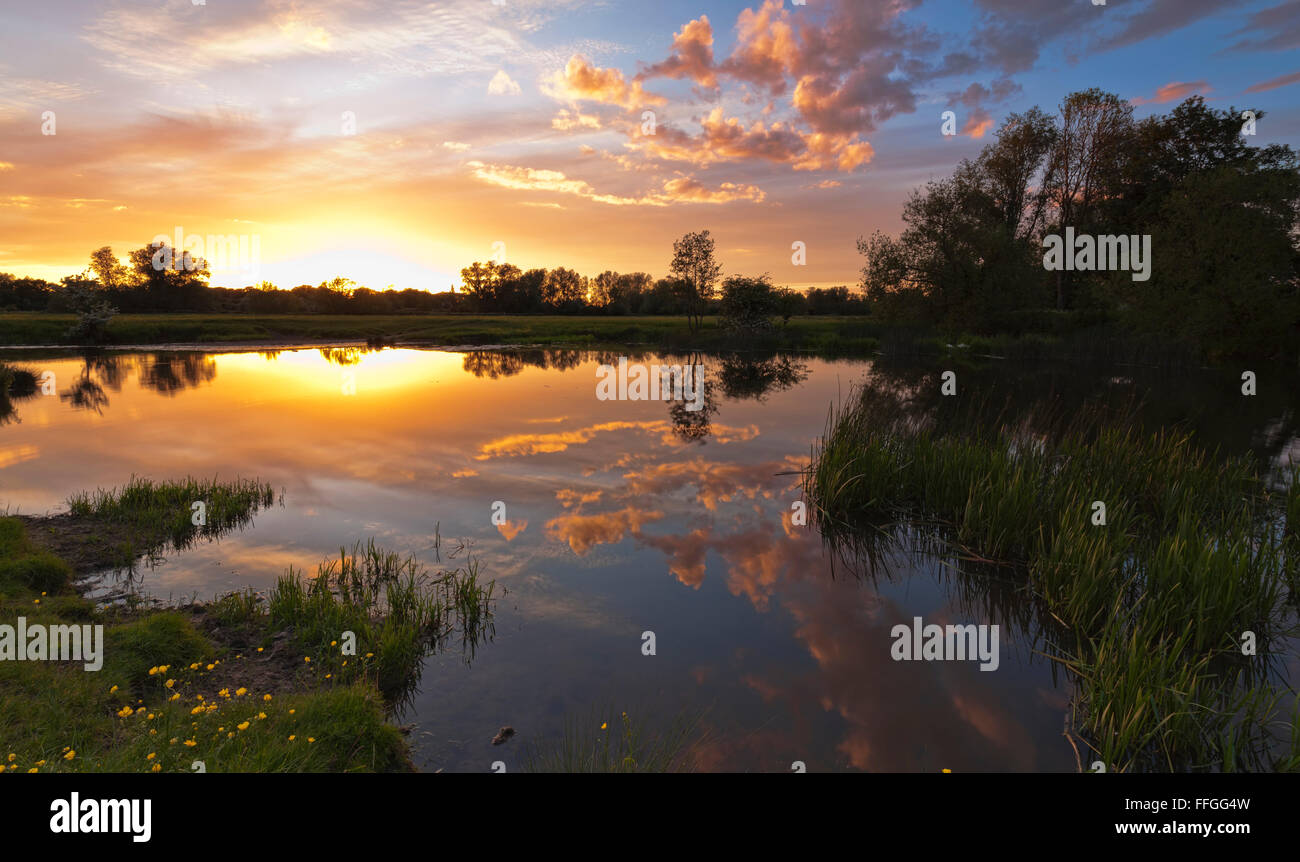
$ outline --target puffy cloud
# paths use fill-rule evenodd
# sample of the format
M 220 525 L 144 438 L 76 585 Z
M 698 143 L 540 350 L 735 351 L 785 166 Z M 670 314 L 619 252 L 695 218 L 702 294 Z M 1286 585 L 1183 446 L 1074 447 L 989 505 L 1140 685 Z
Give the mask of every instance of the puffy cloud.
M 582 555 L 598 544 L 613 544 L 622 540 L 629 532 L 637 534 L 645 523 L 661 519 L 663 515 L 661 511 L 641 509 L 629 506 L 621 510 L 591 515 L 575 514 L 563 514 L 548 521 L 546 525 L 547 535 L 554 539 L 567 542 L 575 554 Z
M 498 70 L 489 83 L 487 90 L 490 95 L 519 95 L 521 92 L 521 86 L 515 81 L 503 70 Z
M 524 532 L 529 522 L 526 519 L 521 521 L 508 521 L 497 525 L 498 530 L 503 537 L 509 542 L 519 535 Z
M 657 200 L 665 201 L 708 203 L 725 203 L 738 200 L 747 200 L 757 203 L 765 200 L 765 193 L 754 185 L 723 182 L 715 188 L 711 188 L 690 177 L 680 177 L 665 181 L 661 194 L 654 196 Z
M 746 9 L 739 14 L 736 24 L 737 42 L 731 54 L 722 65 L 723 71 L 732 77 L 764 87 L 774 94 L 786 92 L 787 77 L 799 64 L 800 51 L 794 28 L 790 21 L 789 11 L 783 8 L 782 0 L 766 0 L 758 10 Z
M 687 24 L 674 35 L 670 56 L 662 62 L 652 65 L 637 76 L 638 80 L 651 77 L 664 77 L 676 79 L 687 78 L 704 87 L 715 88 L 718 84 L 714 64 L 712 27 L 706 15 Z
M 701 119 L 701 133 L 694 137 L 674 127 L 660 126 L 655 136 L 634 136 L 627 146 L 657 158 L 703 165 L 719 162 L 760 159 L 790 165 L 797 170 L 816 170 L 835 168 L 847 172 L 869 162 L 874 152 L 869 143 L 860 141 L 853 134 L 805 132 L 778 121 L 770 125 L 758 120 L 747 127 L 737 118 L 727 118 L 719 106 Z
M 975 139 L 981 139 L 993 127 L 994 121 L 990 113 L 982 108 L 977 108 L 969 113 L 968 117 L 961 132 Z
M 589 101 L 620 106 L 629 111 L 645 106 L 662 104 L 666 101 L 663 97 L 644 91 L 640 80 L 627 81 L 620 70 L 613 68 L 600 68 L 593 66 L 581 55 L 573 55 L 562 70 L 554 73 L 542 82 L 543 92 L 554 98 L 572 101 Z

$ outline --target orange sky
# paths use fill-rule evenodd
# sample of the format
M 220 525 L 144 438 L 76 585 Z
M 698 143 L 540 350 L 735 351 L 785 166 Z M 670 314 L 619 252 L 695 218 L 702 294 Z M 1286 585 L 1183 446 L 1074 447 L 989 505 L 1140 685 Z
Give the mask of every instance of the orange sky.
M 231 0 L 128 3 L 55 0 L 7 12 L 0 53 L 0 271 L 55 279 L 82 270 L 92 249 L 110 244 L 120 257 L 160 235 L 203 241 L 216 285 L 240 286 L 266 279 L 284 288 L 343 275 L 371 287 L 446 289 L 466 264 L 499 256 L 524 268 L 567 266 L 592 276 L 605 269 L 666 275 L 673 239 L 690 230 L 711 229 L 725 273 L 770 274 L 779 285 L 854 284 L 862 263 L 854 241 L 878 228 L 894 233 L 906 193 L 978 152 L 998 116 L 1036 101 L 1052 107 L 1069 87 L 1090 86 L 1118 62 L 1137 63 L 1161 32 L 1142 17 L 1032 1 L 1014 16 L 990 0 L 786 3 L 776 0 L 640 3 L 617 0 L 391 0 Z M 1120 91 L 1155 110 L 1167 92 L 1284 92 L 1283 68 L 1246 69 L 1247 61 L 1194 48 L 1195 69 L 1148 70 Z M 1100 59 L 1060 58 L 1024 40 L 1036 31 L 1043 46 L 1084 38 L 1090 31 Z M 258 252 L 245 259 L 211 250 L 212 236 L 234 236 Z M 1184 11 L 1158 18 L 1176 31 L 1211 13 Z M 940 135 L 940 113 L 957 111 L 959 134 Z M 807 244 L 806 266 L 791 263 L 793 242 Z

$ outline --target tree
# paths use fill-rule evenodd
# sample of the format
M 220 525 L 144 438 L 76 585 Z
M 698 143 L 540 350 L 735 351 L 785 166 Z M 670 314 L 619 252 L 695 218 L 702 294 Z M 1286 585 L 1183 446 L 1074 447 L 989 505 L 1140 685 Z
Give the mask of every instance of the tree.
M 1035 106 L 1022 114 L 1011 114 L 996 133 L 997 143 L 984 149 L 977 162 L 978 171 L 986 178 L 986 189 L 1009 234 L 1016 238 L 1036 238 L 1042 220 L 1047 199 L 1043 184 L 1038 182 L 1038 190 L 1031 195 L 1030 189 L 1041 176 L 1046 158 L 1056 143 L 1057 133 L 1053 118 Z
M 786 325 L 792 316 L 806 310 L 807 305 L 806 298 L 798 292 L 787 287 L 783 287 L 776 290 L 776 314 L 781 317 L 782 325 Z
M 130 270 L 121 263 L 113 253 L 111 247 L 106 246 L 93 251 L 90 256 L 90 268 L 102 288 L 112 293 L 129 288 Z
M 1055 215 L 1055 225 L 1059 231 L 1072 226 L 1080 233 L 1090 233 L 1102 202 L 1121 192 L 1124 159 L 1133 135 L 1132 104 L 1113 94 L 1093 88 L 1070 94 L 1061 105 L 1059 126 L 1054 138 L 1043 184 L 1044 194 Z M 1067 307 L 1068 282 L 1064 271 L 1056 271 L 1056 305 L 1060 311 Z
M 69 276 L 62 279 L 63 292 L 68 308 L 78 315 L 78 320 L 65 332 L 65 337 L 76 343 L 98 345 L 108 341 L 107 327 L 109 322 L 117 313 L 117 309 L 104 298 L 102 291 L 95 290 L 95 282 L 87 278 L 83 276 Z
M 548 303 L 558 310 L 574 311 L 581 308 L 586 303 L 587 280 L 573 270 L 561 267 L 548 271 L 544 285 L 544 295 Z
M 475 261 L 468 267 L 461 269 L 461 276 L 465 294 L 470 297 L 476 308 L 483 310 L 490 309 L 495 299 L 495 280 L 496 264 L 491 261 L 480 263 Z
M 734 275 L 727 278 L 722 285 L 722 297 L 720 311 L 720 323 L 727 329 L 735 333 L 754 334 L 766 332 L 772 328 L 771 317 L 777 312 L 777 296 L 768 274 L 756 278 Z
M 207 280 L 210 275 L 205 259 L 195 257 L 188 251 L 177 251 L 164 242 L 149 245 L 129 253 L 130 267 L 138 294 L 134 301 L 139 310 L 168 311 L 199 311 L 207 309 Z
M 721 273 L 721 265 L 715 260 L 715 244 L 708 230 L 688 233 L 674 243 L 670 272 L 681 280 L 687 288 L 686 300 L 688 323 L 694 333 L 702 327 L 702 319 L 715 293 L 715 286 Z

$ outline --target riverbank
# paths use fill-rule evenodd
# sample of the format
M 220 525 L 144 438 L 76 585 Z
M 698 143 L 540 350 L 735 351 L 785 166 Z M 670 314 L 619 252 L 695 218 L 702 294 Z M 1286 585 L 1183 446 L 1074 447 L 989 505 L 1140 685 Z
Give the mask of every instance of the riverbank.
M 1045 313 L 994 332 L 947 331 L 916 324 L 884 321 L 866 316 L 794 316 L 784 323 L 776 320 L 770 332 L 738 335 L 723 328 L 716 317 L 705 317 L 700 330 L 692 333 L 684 316 L 650 316 L 491 315 L 487 314 L 395 315 L 119 314 L 108 323 L 106 342 L 92 346 L 77 343 L 67 336 L 76 319 L 72 315 L 29 312 L 0 312 L 0 355 L 37 350 L 191 350 L 196 351 L 275 350 L 333 347 L 436 347 L 459 350 L 532 347 L 681 352 L 797 352 L 829 358 L 871 357 L 884 353 L 905 356 L 948 355 L 960 358 L 1034 362 L 1045 358 L 1194 367 L 1216 359 L 1193 345 L 1137 336 L 1114 324 L 1075 312 Z M 1268 364 L 1291 364 L 1274 356 Z
M 734 340 L 711 318 L 706 318 L 701 333 L 691 333 L 683 316 L 455 315 L 257 315 L 235 314 L 120 314 L 109 321 L 105 346 L 240 343 L 263 344 L 365 342 L 384 344 L 566 346 L 593 347 L 640 344 L 662 346 L 720 347 Z M 800 317 L 778 326 L 765 340 L 779 346 L 817 348 L 870 348 L 881 327 L 860 317 Z M 66 334 L 75 321 L 74 315 L 17 312 L 0 314 L 0 344 L 11 346 L 73 346 Z
M 454 631 L 473 642 L 491 636 L 492 583 L 481 584 L 473 562 L 451 572 L 429 573 L 418 561 L 360 544 L 321 565 L 313 578 L 291 568 L 265 597 L 246 591 L 170 608 L 133 598 L 107 606 L 86 597 L 87 575 L 155 551 L 161 542 L 177 547 L 240 525 L 271 499 L 271 489 L 258 483 L 153 483 L 135 479 L 124 490 L 74 497 L 67 513 L 43 518 L 0 516 L 0 627 L 0 679 L 0 764 L 5 772 L 293 772 L 414 771 L 405 737 L 388 719 L 418 678 L 423 657 L 445 645 Z M 71 631 L 85 632 L 78 661 L 28 652 L 18 661 L 14 632 Z M 206 494 L 208 524 L 184 528 L 193 515 L 188 498 Z M 124 543 L 105 539 L 125 531 Z

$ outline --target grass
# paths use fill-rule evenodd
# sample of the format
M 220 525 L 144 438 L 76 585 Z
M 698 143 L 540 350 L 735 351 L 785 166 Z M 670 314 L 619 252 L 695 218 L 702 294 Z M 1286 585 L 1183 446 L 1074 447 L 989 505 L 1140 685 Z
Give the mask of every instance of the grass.
M 271 630 L 291 630 L 295 643 L 323 669 L 343 680 L 369 677 L 390 704 L 403 702 L 415 691 L 423 658 L 444 646 L 459 631 L 462 647 L 472 653 L 474 646 L 493 635 L 492 612 L 494 582 L 480 584 L 475 560 L 456 570 L 431 573 L 412 556 L 405 558 L 377 547 L 371 539 L 363 550 L 358 542 L 349 553 L 340 548 L 339 559 L 324 561 L 311 579 L 291 568 L 278 582 L 265 603 Z M 349 654 L 347 633 L 367 648 Z
M 877 555 L 871 546 L 900 520 L 922 526 L 962 557 L 1014 573 L 1022 596 L 1046 622 L 1045 649 L 1069 670 L 1078 694 L 1071 719 L 1084 744 L 1113 771 L 1208 769 L 1291 769 L 1299 763 L 1295 712 L 1286 718 L 1288 695 L 1269 684 L 1268 644 L 1292 625 L 1296 562 L 1295 515 L 1300 512 L 1295 471 L 1283 490 L 1272 489 L 1247 458 L 1218 458 L 1196 447 L 1185 434 L 1163 431 L 1146 434 L 1123 428 L 1075 429 L 1056 437 L 1023 435 L 1004 425 L 930 424 L 889 414 L 875 398 L 858 398 L 834 417 L 806 475 L 803 490 L 830 541 Z M 1246 630 L 1257 633 L 1259 658 L 1242 656 L 1241 637 Z M 1105 526 L 1093 524 L 1095 501 L 1105 503 Z M 1279 754 L 1276 738 L 1291 733 L 1292 749 Z
M 537 773 L 654 773 L 691 771 L 691 749 L 705 739 L 700 730 L 701 717 L 693 713 L 682 713 L 660 732 L 654 732 L 644 720 L 631 718 L 626 711 L 616 716 L 613 710 L 596 710 L 586 719 L 566 721 L 561 740 L 531 745 L 525 750 L 523 771 Z
M 493 583 L 481 584 L 473 561 L 455 572 L 429 573 L 417 562 L 367 544 L 322 565 L 313 579 L 290 570 L 266 599 L 247 589 L 209 603 L 171 609 L 97 606 L 73 588 L 74 567 L 33 540 L 19 517 L 0 517 L 0 623 L 103 625 L 103 667 L 88 673 L 80 662 L 0 661 L 0 772 L 189 772 L 193 771 L 310 772 L 405 771 L 413 769 L 402 733 L 387 721 L 396 701 L 413 688 L 424 655 L 449 643 L 458 632 L 467 648 L 490 636 Z M 133 479 L 124 489 L 76 496 L 67 519 L 119 525 L 184 541 L 194 535 L 173 513 L 179 505 L 188 514 L 191 496 L 210 499 L 209 527 L 234 525 L 271 499 L 270 489 L 255 482 L 154 482 Z M 355 654 L 343 653 L 344 631 L 355 635 Z
M 154 556 L 168 544 L 180 551 L 200 539 L 211 539 L 249 524 L 257 512 L 275 503 L 274 488 L 257 480 L 186 479 L 160 482 L 133 476 L 123 487 L 78 493 L 68 499 L 69 515 L 33 520 L 33 525 L 63 535 L 67 551 L 100 566 L 133 571 L 136 559 L 143 555 Z
M 221 481 L 214 479 L 199 480 L 189 477 L 181 481 L 158 482 L 133 476 L 124 487 L 76 494 L 67 500 L 70 512 L 75 517 L 95 519 L 165 536 L 178 548 L 183 548 L 199 536 L 214 536 L 247 524 L 258 510 L 272 505 L 275 498 L 273 487 L 256 480 Z M 197 503 L 203 503 L 202 519 L 195 508 Z
M 691 335 L 684 316 L 511 315 L 479 314 L 395 315 L 119 314 L 107 325 L 110 345 L 188 343 L 363 340 L 378 343 L 408 342 L 441 345 L 481 345 L 485 344 L 599 346 L 634 344 L 709 346 L 734 342 L 712 317 L 706 318 L 702 333 Z M 762 340 L 776 346 L 816 347 L 824 343 L 844 351 L 871 346 L 881 327 L 860 316 L 800 316 Z M 20 312 L 0 313 L 0 344 L 37 346 L 67 344 L 65 332 L 75 319 L 73 315 Z

